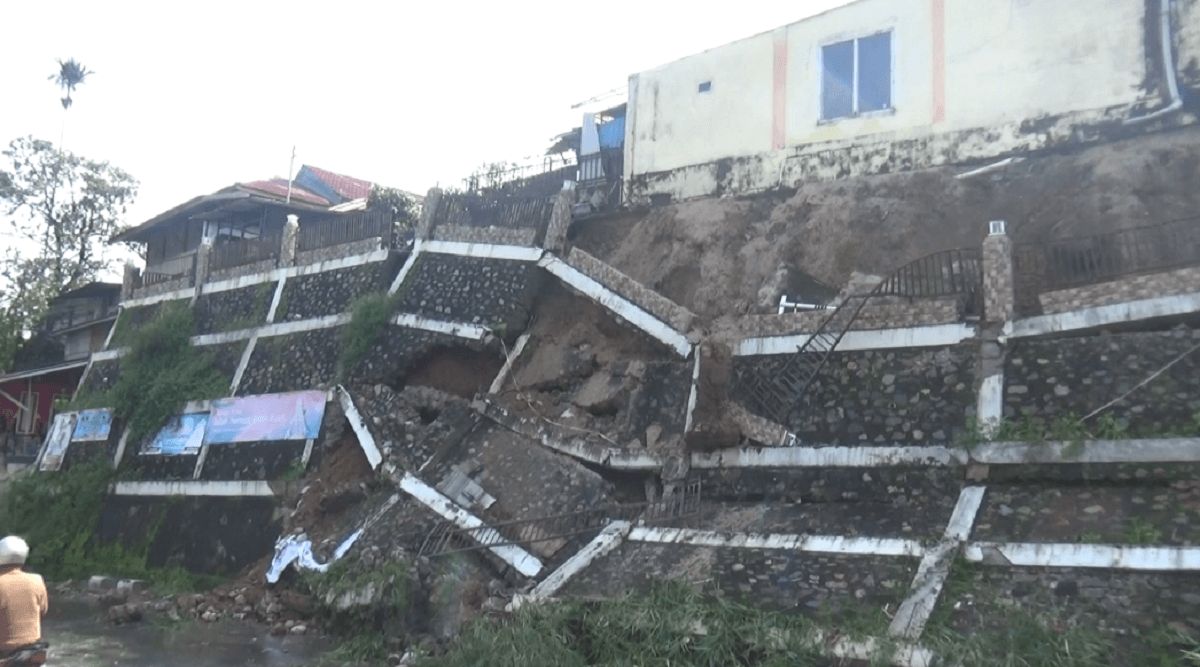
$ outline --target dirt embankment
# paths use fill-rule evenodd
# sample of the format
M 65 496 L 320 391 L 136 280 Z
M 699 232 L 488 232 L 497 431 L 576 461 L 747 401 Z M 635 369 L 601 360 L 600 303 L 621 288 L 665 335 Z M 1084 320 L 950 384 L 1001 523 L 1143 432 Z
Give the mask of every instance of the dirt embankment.
M 1200 129 L 1189 129 L 1101 145 L 1071 152 L 1031 156 L 990 174 L 959 180 L 954 177 L 971 169 L 955 167 L 868 177 L 828 183 L 797 183 L 795 193 L 692 201 L 578 224 L 573 232 L 573 243 L 710 321 L 770 311 L 781 293 L 806 295 L 819 290 L 804 274 L 839 289 L 855 270 L 880 276 L 935 251 L 981 245 L 989 220 L 1005 219 L 1015 243 L 1096 234 L 1200 214 Z

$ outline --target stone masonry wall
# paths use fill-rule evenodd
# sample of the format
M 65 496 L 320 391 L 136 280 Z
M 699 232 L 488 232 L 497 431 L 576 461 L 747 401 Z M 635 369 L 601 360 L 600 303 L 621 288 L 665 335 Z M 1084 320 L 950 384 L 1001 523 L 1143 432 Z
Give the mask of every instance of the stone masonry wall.
M 263 325 L 278 281 L 269 281 L 248 287 L 205 294 L 201 294 L 194 303 L 195 334 L 199 335 L 250 328 Z
M 277 480 L 284 476 L 296 462 L 300 461 L 305 447 L 305 441 L 267 441 L 214 445 L 210 445 L 199 480 Z
M 485 259 L 433 253 L 422 253 L 402 288 L 400 310 L 436 319 L 479 324 L 494 327 L 501 326 L 511 333 L 524 329 L 532 311 L 533 301 L 541 283 L 542 270 L 534 263 L 511 260 Z
M 245 339 L 229 343 L 196 347 L 197 354 L 212 354 L 212 366 L 221 373 L 231 384 L 237 368 L 248 343 Z
M 235 278 L 247 275 L 269 272 L 277 268 L 279 262 L 275 259 L 269 259 L 228 268 L 211 270 L 206 282 L 211 282 Z
M 433 235 L 435 240 L 442 241 L 454 241 L 478 244 L 491 244 L 525 246 L 534 246 L 539 230 L 535 228 L 522 228 L 516 229 L 493 227 L 478 227 L 458 225 L 440 225 L 434 228 Z
M 914 348 L 834 353 L 809 391 L 807 405 L 792 424 L 783 424 L 797 435 L 803 445 L 907 445 L 945 443 L 953 440 L 976 412 L 977 346 L 967 344 L 942 348 Z M 785 354 L 753 357 L 735 357 L 734 362 L 735 376 L 748 377 L 752 374 L 774 375 L 789 359 Z M 752 405 L 741 381 L 735 381 L 734 398 L 748 408 Z
M 357 299 L 368 294 L 386 289 L 388 276 L 385 269 L 391 262 L 377 262 L 296 277 L 286 280 L 280 305 L 275 315 L 275 322 L 281 322 L 310 319 L 347 312 L 351 304 Z
M 364 254 L 380 249 L 382 241 L 380 237 L 370 238 L 312 250 L 298 252 L 296 258 L 296 265 L 300 266 Z
M 139 545 L 157 529 L 147 557 L 147 565 L 158 567 L 178 564 L 193 572 L 234 574 L 272 551 L 281 529 L 281 522 L 275 519 L 275 500 L 271 498 L 188 498 L 177 501 L 169 498 L 132 496 L 110 496 L 105 500 L 98 527 L 98 538 L 105 543 L 119 541 L 129 548 Z
M 688 332 L 695 317 L 690 311 L 649 289 L 618 270 L 578 248 L 573 248 L 567 258 L 568 264 L 631 301 L 680 332 Z
M 1081 417 L 1117 398 L 1200 342 L 1200 330 L 1181 327 L 1172 331 L 1114 334 L 1047 340 L 1018 340 L 1007 355 L 1005 370 L 1005 417 L 1015 421 L 1030 419 L 1045 425 L 1069 415 Z M 1200 409 L 1200 352 L 1193 352 L 1142 387 L 1106 410 L 1135 436 L 1160 436 L 1192 423 Z M 1094 418 L 1088 421 L 1093 429 L 1098 424 Z
M 368 384 L 391 384 L 410 370 L 413 365 L 438 347 L 478 347 L 480 343 L 475 343 L 450 335 L 392 325 L 387 325 L 364 355 L 351 374 L 351 380 Z
M 192 287 L 194 283 L 191 276 L 184 277 L 151 285 L 139 287 L 134 289 L 131 298 L 141 298 L 175 291 Z
M 183 455 L 139 454 L 141 443 L 128 442 L 119 467 L 122 472 L 132 473 L 137 479 L 161 481 L 174 480 L 192 481 L 198 454 Z
M 329 387 L 333 383 L 340 351 L 339 335 L 342 327 L 331 327 L 294 334 L 259 338 L 237 391 L 238 395 L 252 395 L 306 390 Z
M 1200 267 L 1190 267 L 1167 272 L 1129 277 L 1114 281 L 1043 293 L 1039 297 L 1044 313 L 1050 314 L 1150 298 L 1200 292 Z
M 819 611 L 836 611 L 850 604 L 874 612 L 887 603 L 894 609 L 905 596 L 917 566 L 917 559 L 833 555 L 777 550 L 703 547 L 626 542 L 575 576 L 562 592 L 567 595 L 617 596 L 627 590 L 646 592 L 655 580 L 682 578 L 698 583 L 707 582 L 754 606 L 813 614 Z
M 961 322 L 962 318 L 962 306 L 959 297 L 905 299 L 901 302 L 889 302 L 882 299 L 873 299 L 865 305 L 853 322 L 852 330 L 865 330 L 899 328 Z M 739 323 L 739 329 L 743 336 L 775 336 L 814 333 L 831 314 L 833 310 L 820 310 L 774 315 L 761 315 L 744 317 Z

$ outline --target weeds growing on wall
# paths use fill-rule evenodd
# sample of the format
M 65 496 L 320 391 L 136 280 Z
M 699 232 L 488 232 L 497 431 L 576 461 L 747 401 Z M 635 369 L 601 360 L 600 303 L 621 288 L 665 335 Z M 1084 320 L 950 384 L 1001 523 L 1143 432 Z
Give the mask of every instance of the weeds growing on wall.
M 407 565 L 399 561 L 388 562 L 366 571 L 355 568 L 347 558 L 343 558 L 330 565 L 326 573 L 304 572 L 301 579 L 303 587 L 318 601 L 318 610 L 326 627 L 335 632 L 350 636 L 331 655 L 344 663 L 358 663 L 368 661 L 380 661 L 388 657 L 383 628 L 390 620 L 403 617 L 407 611 L 409 602 L 409 577 Z
M 115 417 L 128 425 L 130 442 L 137 443 L 160 428 L 188 401 L 223 397 L 229 393 L 229 380 L 212 366 L 213 354 L 201 354 L 190 342 L 193 325 L 193 312 L 185 303 L 172 302 L 165 305 L 156 318 L 130 336 L 130 351 L 121 358 L 121 372 L 116 383 L 108 392 Z
M 340 354 L 338 368 L 339 382 L 344 382 L 384 328 L 394 312 L 400 300 L 400 293 L 389 295 L 384 291 L 362 296 L 351 305 L 351 321 L 342 328 L 340 334 Z

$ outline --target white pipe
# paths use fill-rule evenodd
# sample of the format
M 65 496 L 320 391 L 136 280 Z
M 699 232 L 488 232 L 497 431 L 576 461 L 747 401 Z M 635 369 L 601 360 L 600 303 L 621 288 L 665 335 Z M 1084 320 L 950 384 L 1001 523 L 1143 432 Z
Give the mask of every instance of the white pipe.
M 1180 109 L 1184 104 L 1179 94 L 1171 42 L 1170 0 L 1160 0 L 1160 31 L 1164 70 L 1167 81 L 1170 104 L 1164 108 L 1144 116 L 1126 119 L 1123 124 L 1133 124 L 1145 122 Z

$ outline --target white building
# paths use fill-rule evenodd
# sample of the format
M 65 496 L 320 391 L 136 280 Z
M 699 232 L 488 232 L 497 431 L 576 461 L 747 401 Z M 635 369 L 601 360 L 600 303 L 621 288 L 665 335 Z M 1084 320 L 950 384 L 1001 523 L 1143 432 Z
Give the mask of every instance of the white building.
M 1011 154 L 1195 123 L 1200 101 L 1200 0 L 861 0 L 798 22 L 630 76 L 625 142 L 626 198 L 631 203 L 659 202 L 793 186 L 803 182 L 989 160 Z

